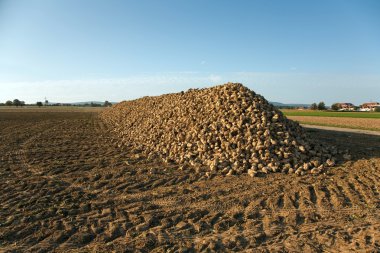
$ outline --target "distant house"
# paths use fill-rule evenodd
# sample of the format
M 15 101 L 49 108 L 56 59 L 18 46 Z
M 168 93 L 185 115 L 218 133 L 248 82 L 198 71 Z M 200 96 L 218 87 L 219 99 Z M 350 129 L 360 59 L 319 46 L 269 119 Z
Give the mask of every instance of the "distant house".
M 380 107 L 380 103 L 376 102 L 369 102 L 367 103 L 363 103 L 361 106 L 361 111 L 374 111 L 376 107 Z
M 352 111 L 356 108 L 355 107 L 352 103 L 337 103 L 337 104 L 340 109 L 338 110 L 343 111 Z

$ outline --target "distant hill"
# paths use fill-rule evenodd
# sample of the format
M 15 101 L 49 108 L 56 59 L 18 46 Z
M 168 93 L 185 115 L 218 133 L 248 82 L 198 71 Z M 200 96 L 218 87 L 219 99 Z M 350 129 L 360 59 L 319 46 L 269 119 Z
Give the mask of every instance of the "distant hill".
M 278 102 L 268 102 L 275 106 L 279 108 L 286 108 L 301 107 L 310 107 L 310 104 L 286 104 Z
M 60 102 L 50 102 L 48 103 L 49 105 L 64 104 L 62 105 L 68 104 L 76 106 L 80 106 L 87 105 L 92 103 L 94 104 L 103 105 L 104 103 L 104 101 L 87 101 L 83 102 L 71 102 L 73 103 L 65 102 L 66 103 Z M 112 104 L 116 104 L 118 102 L 109 102 Z
M 104 104 L 104 100 L 103 102 L 97 101 L 87 101 L 85 102 L 78 102 L 70 103 L 70 104 L 75 105 L 79 105 L 92 104 L 90 103 L 97 104 L 102 104 L 100 105 Z

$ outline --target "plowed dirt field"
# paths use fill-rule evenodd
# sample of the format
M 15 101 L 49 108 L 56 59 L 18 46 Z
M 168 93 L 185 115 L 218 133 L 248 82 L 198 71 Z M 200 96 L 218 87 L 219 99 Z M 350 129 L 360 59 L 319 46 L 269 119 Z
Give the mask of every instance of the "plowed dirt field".
M 306 124 L 312 124 L 317 125 L 328 126 L 357 129 L 364 129 L 376 131 L 380 131 L 380 119 L 376 118 L 355 118 L 333 117 L 326 117 L 306 116 L 288 116 L 288 118 L 301 123 Z
M 374 136 L 318 130 L 307 130 L 310 135 L 344 150 L 348 149 L 352 155 L 352 160 L 339 165 L 320 175 L 307 174 L 301 177 L 279 173 L 252 178 L 247 175 L 207 178 L 190 170 L 179 170 L 177 165 L 166 165 L 159 161 L 149 161 L 135 151 L 118 147 L 96 112 L 0 112 L 0 252 L 136 252 L 213 252 L 245 251 L 250 252 L 355 252 L 380 252 L 380 136 Z

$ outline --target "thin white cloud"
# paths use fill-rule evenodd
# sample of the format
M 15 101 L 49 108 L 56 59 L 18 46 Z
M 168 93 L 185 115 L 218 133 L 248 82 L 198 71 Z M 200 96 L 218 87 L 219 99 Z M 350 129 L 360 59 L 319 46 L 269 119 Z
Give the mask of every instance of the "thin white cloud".
M 276 73 L 245 72 L 241 72 L 236 74 L 236 80 L 245 84 L 254 90 L 260 93 L 270 100 L 287 103 L 309 103 L 313 102 L 324 101 L 328 104 L 340 101 L 349 101 L 355 104 L 360 104 L 367 101 L 380 101 L 380 75 L 357 75 L 353 74 L 311 73 L 296 73 L 292 72 Z
M 307 103 L 324 101 L 328 104 L 339 101 L 348 101 L 358 104 L 368 101 L 380 101 L 380 75 L 329 74 L 302 73 L 296 72 L 235 72 L 213 73 L 189 72 L 146 73 L 122 78 L 104 78 L 65 80 L 47 80 L 35 82 L 0 82 L 0 102 L 16 98 L 32 103 L 43 100 L 45 96 L 51 101 L 58 102 L 71 102 L 97 100 L 102 100 L 118 101 L 137 98 L 147 95 L 158 95 L 173 92 L 177 92 L 191 88 L 199 88 L 212 86 L 230 81 L 242 83 L 256 92 L 265 96 L 268 100 L 286 103 Z
M 208 76 L 208 80 L 209 79 L 211 83 L 218 83 L 222 82 L 223 78 L 219 75 L 216 75 L 212 74 Z
M 64 80 L 48 80 L 29 82 L 0 82 L 0 102 L 10 99 L 19 98 L 29 103 L 33 103 L 40 100 L 46 96 L 50 101 L 69 102 L 92 100 L 106 100 L 118 101 L 126 99 L 131 99 L 147 95 L 158 95 L 164 93 L 177 92 L 191 88 L 198 88 L 210 86 L 218 84 L 221 80 L 220 76 L 212 74 L 202 74 L 194 72 L 183 72 L 179 73 L 166 73 L 134 76 L 123 78 L 78 79 L 72 80 L 68 79 Z

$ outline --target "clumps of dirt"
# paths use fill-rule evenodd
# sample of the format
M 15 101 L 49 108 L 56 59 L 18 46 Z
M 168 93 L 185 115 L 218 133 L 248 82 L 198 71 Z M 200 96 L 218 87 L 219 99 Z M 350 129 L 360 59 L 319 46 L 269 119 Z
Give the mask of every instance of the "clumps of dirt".
M 166 162 L 175 162 L 183 166 L 195 168 L 198 172 L 207 171 L 206 175 L 211 176 L 218 172 L 228 175 L 247 173 L 252 176 L 262 173 L 279 172 L 303 175 L 307 172 L 319 173 L 326 167 L 335 165 L 336 148 L 323 146 L 308 138 L 303 129 L 299 124 L 288 119 L 262 96 L 237 83 L 228 83 L 216 87 L 201 89 L 191 89 L 185 92 L 154 97 L 145 97 L 131 101 L 124 101 L 105 111 L 101 114 L 101 118 L 107 123 L 116 134 L 121 144 L 127 145 L 143 151 L 148 158 L 160 157 Z

